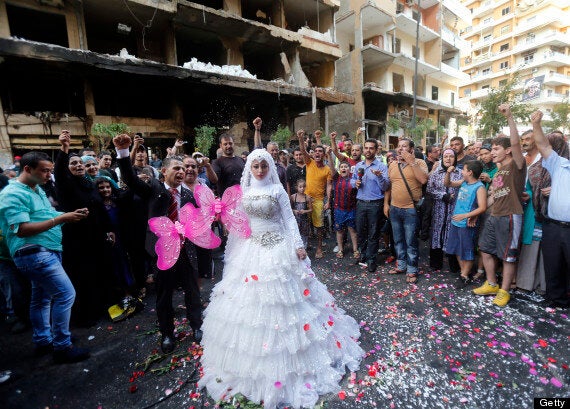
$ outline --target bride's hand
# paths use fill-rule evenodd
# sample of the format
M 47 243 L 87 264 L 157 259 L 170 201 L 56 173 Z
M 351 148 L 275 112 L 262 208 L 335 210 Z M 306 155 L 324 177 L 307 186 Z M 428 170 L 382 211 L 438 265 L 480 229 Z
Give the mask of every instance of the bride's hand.
M 296 250 L 297 255 L 300 260 L 304 260 L 307 256 L 306 250 L 304 248 L 300 248 Z

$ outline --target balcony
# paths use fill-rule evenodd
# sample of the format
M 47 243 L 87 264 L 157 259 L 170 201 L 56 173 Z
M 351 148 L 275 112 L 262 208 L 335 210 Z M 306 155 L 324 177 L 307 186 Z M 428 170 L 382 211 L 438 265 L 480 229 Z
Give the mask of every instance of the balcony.
M 496 22 L 495 20 L 491 18 L 490 20 L 485 22 L 485 21 L 473 26 L 472 31 L 473 33 L 477 33 L 481 34 L 484 32 L 488 31 L 492 31 L 493 27 L 495 26 Z
M 481 6 L 474 8 L 472 14 L 472 18 L 480 18 L 485 15 L 492 13 L 495 7 L 498 7 L 493 0 L 488 0 L 484 2 L 483 1 Z
M 526 19 L 519 21 L 513 33 L 516 36 L 521 35 L 525 33 L 533 30 L 540 27 L 551 25 L 551 24 L 558 28 L 564 27 L 565 25 L 564 18 L 566 13 L 561 11 L 560 14 L 542 14 L 536 16 L 531 19 Z
M 397 28 L 410 35 L 414 37 L 416 36 L 417 22 L 407 10 L 403 13 L 396 13 L 396 24 Z M 425 42 L 433 40 L 439 37 L 438 33 L 430 28 L 420 23 L 419 30 L 419 38 L 421 42 Z
M 544 85 L 555 86 L 570 86 L 570 76 L 558 73 L 549 73 L 545 75 L 544 81 Z
M 469 49 L 469 43 L 459 37 L 459 35 L 443 25 L 441 34 L 442 40 L 451 46 L 457 49 L 461 50 L 465 50 Z
M 415 58 L 408 54 L 400 53 L 395 55 L 394 64 L 412 71 L 413 73 L 415 69 Z M 418 59 L 418 75 L 427 75 L 432 74 L 440 70 L 438 69 L 439 68 L 427 63 L 421 59 Z
M 552 30 L 547 33 L 542 35 L 538 35 L 534 37 L 529 37 L 520 40 L 518 44 L 514 48 L 514 52 L 519 53 L 535 48 L 547 45 L 552 46 L 559 46 L 561 47 L 570 45 L 570 35 L 560 32 Z
M 525 101 L 533 104 L 546 105 L 554 105 L 559 104 L 568 99 L 568 94 L 563 94 L 555 93 L 551 90 L 542 90 L 539 97 L 531 100 Z
M 525 60 L 521 58 L 517 60 L 516 65 L 520 69 L 526 69 L 533 68 L 545 65 L 556 67 L 558 67 L 570 65 L 570 56 L 562 53 L 550 51 L 536 52 L 531 60 Z
M 465 97 L 472 100 L 477 100 L 484 99 L 488 96 L 490 92 L 490 88 L 485 88 L 473 91 L 469 97 Z
M 431 77 L 438 80 L 452 84 L 457 86 L 461 82 L 465 82 L 469 80 L 469 75 L 456 68 L 453 67 L 443 62 L 442 62 L 440 66 L 440 70 L 429 75 Z
M 392 64 L 395 58 L 396 58 L 396 54 L 386 51 L 382 48 L 378 46 L 372 44 L 368 44 L 362 48 L 361 52 L 363 63 L 363 71 L 367 71 Z
M 368 38 L 379 35 L 383 35 L 385 33 L 388 26 L 393 26 L 394 22 L 393 16 L 386 11 L 379 8 L 369 2 L 362 7 L 360 13 L 361 22 L 363 34 L 363 38 Z M 350 28 L 354 32 L 354 26 Z
M 472 22 L 472 16 L 468 8 L 466 7 L 458 1 L 448 0 L 443 0 L 442 5 L 469 26 Z M 506 1 L 508 0 L 503 0 Z

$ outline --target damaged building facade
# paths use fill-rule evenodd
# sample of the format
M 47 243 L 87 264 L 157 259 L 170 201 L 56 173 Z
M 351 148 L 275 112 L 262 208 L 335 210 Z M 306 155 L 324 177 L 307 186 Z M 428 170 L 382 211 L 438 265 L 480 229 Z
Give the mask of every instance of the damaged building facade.
M 328 105 L 353 106 L 355 96 L 335 89 L 335 61 L 344 55 L 335 37 L 335 14 L 340 8 L 340 0 L 205 0 L 193 2 L 180 0 L 0 0 L 0 164 L 10 163 L 12 156 L 32 149 L 57 150 L 59 146 L 57 138 L 62 129 L 71 130 L 75 149 L 90 143 L 93 124 L 125 123 L 131 131 L 142 133 L 148 146 L 161 153 L 179 136 L 188 141 L 188 151 L 193 147 L 194 128 L 203 125 L 216 127 L 218 136 L 227 131 L 235 136 L 236 152 L 252 148 L 253 139 L 252 120 L 258 115 L 264 119 L 263 137 L 268 138 L 278 125 L 327 126 Z
M 397 145 L 397 138 L 411 121 L 413 110 L 414 80 L 417 62 L 416 112 L 419 120 L 431 119 L 434 126 L 423 138 L 422 144 L 431 144 L 439 141 L 442 135 L 438 135 L 436 129 L 438 124 L 446 128 L 449 133 L 453 134 L 455 117 L 463 113 L 458 104 L 458 85 L 467 78 L 460 65 L 460 50 L 469 46 L 459 35 L 460 30 L 471 22 L 470 11 L 458 1 L 450 0 L 350 0 L 342 3 L 335 17 L 336 37 L 344 55 L 336 62 L 336 74 L 345 78 L 337 78 L 337 90 L 353 94 L 355 98 L 354 104 L 340 104 L 328 109 L 328 114 L 345 121 L 361 119 L 361 124 L 354 123 L 353 130 L 358 126 L 366 126 L 368 136 L 380 139 L 385 147 Z

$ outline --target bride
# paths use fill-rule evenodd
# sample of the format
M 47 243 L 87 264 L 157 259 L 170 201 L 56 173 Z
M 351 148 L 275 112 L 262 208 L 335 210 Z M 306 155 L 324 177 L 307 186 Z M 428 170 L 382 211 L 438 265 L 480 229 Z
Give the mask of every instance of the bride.
M 263 403 L 265 409 L 279 407 L 309 408 L 316 405 L 319 395 L 341 390 L 338 384 L 347 366 L 352 371 L 357 370 L 364 352 L 356 342 L 360 334 L 358 324 L 339 307 L 324 285 L 317 280 L 310 266 L 287 195 L 279 180 L 274 161 L 268 152 L 258 148 L 248 156 L 241 180 L 243 195 L 241 206 L 248 215 L 252 233 L 248 240 L 230 234 L 226 248 L 223 278 L 213 289 L 210 303 L 204 313 L 203 332 L 203 377 L 199 382 L 199 387 L 206 387 L 211 397 L 217 400 L 226 399 L 238 393 L 255 403 Z

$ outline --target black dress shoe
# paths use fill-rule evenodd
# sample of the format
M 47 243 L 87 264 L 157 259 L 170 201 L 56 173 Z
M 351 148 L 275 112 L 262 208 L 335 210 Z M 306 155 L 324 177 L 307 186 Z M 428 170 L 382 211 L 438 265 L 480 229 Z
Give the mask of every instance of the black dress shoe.
M 199 329 L 195 329 L 193 332 L 194 340 L 198 343 L 200 343 L 202 339 L 203 335 L 203 331 Z
M 173 352 L 175 348 L 176 344 L 176 342 L 174 337 L 173 335 L 171 336 L 164 336 L 162 337 L 161 348 L 162 352 L 166 354 Z
M 372 261 L 368 263 L 367 269 L 369 273 L 374 273 L 376 271 L 377 267 L 376 263 Z

